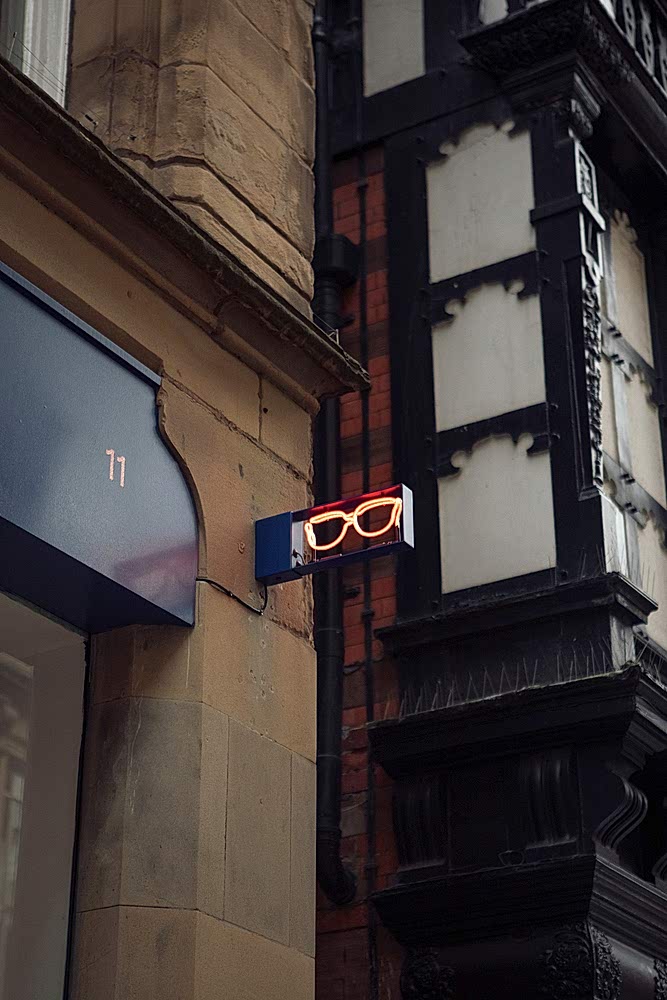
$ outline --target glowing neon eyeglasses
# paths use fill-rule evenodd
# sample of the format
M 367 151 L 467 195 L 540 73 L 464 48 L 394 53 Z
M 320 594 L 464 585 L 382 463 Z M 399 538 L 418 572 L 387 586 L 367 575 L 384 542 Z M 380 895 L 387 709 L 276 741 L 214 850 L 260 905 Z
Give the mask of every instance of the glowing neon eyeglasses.
M 313 516 L 304 522 L 304 532 L 309 545 L 313 551 L 320 552 L 331 550 L 342 542 L 351 526 L 362 538 L 377 538 L 387 533 L 397 526 L 400 519 L 403 505 L 402 497 L 378 497 L 362 502 L 351 514 L 340 510 L 327 511 Z M 381 508 L 386 508 L 388 519 L 382 527 L 371 530 L 365 529 L 360 522 L 360 518 L 372 511 Z M 340 519 L 341 525 L 339 533 L 335 539 L 326 543 L 317 541 L 315 528 L 320 525 L 332 522 Z

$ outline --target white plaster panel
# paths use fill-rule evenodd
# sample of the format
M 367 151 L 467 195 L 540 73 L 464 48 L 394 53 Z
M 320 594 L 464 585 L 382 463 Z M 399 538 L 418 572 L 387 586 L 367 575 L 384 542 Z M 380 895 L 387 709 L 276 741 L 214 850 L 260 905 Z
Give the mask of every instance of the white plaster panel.
M 611 221 L 611 249 L 615 288 L 616 305 L 619 329 L 627 341 L 652 365 L 653 359 L 644 256 L 637 245 L 637 235 L 630 225 L 627 214 L 616 211 Z
M 456 318 L 434 327 L 432 335 L 435 392 L 436 426 L 440 431 L 545 401 L 546 396 L 539 296 L 519 299 L 522 283 L 517 283 L 508 291 L 500 284 L 482 286 L 469 293 L 464 302 L 457 301 L 448 304 L 448 310 Z
M 425 72 L 424 41 L 423 0 L 363 0 L 363 32 L 364 94 L 368 96 L 420 76 Z
M 506 17 L 508 13 L 508 0 L 480 0 L 479 7 L 479 18 L 481 23 L 485 25 L 493 23 Z
M 550 462 L 549 454 L 526 455 L 533 441 L 530 435 L 523 435 L 516 446 L 510 437 L 491 438 L 478 443 L 471 454 L 457 453 L 452 461 L 460 470 L 459 474 L 439 479 L 439 502 L 442 584 L 443 592 L 451 592 L 541 570 L 555 565 L 556 557 Z
M 652 518 L 649 518 L 645 527 L 638 528 L 638 537 L 643 589 L 658 603 L 658 609 L 648 617 L 648 634 L 663 647 L 667 649 L 667 552 L 663 545 L 663 534 Z
M 600 2 L 603 6 L 615 20 L 616 19 L 615 14 L 615 5 L 614 0 L 600 0 Z
M 636 374 L 630 379 L 625 381 L 625 393 L 633 477 L 662 505 L 666 507 L 665 483 L 658 409 L 650 399 L 650 387 Z
M 601 360 L 601 392 L 602 414 L 602 442 L 603 450 L 618 463 L 618 443 L 614 405 L 613 372 L 611 363 L 604 355 Z
M 606 568 L 608 572 L 616 572 L 629 577 L 627 545 L 625 526 L 625 514 L 610 496 L 603 494 L 601 498 L 603 519 L 603 528 Z M 604 484 L 607 489 L 610 484 Z
M 535 234 L 529 216 L 534 204 L 531 145 L 528 132 L 509 135 L 515 124 L 509 120 L 498 129 L 492 125 L 477 125 L 465 131 L 456 143 L 445 143 L 441 150 L 445 158 L 426 167 L 431 281 L 435 282 L 522 254 L 535 248 Z

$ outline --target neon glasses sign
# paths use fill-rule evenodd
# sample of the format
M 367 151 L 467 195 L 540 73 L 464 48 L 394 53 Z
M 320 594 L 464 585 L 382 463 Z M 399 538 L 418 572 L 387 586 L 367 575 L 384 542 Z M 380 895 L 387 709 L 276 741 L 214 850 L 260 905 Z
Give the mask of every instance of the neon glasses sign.
M 327 569 L 337 568 L 350 562 L 363 561 L 385 555 L 392 551 L 413 547 L 412 493 L 407 487 L 401 485 L 322 506 L 279 515 L 256 522 L 256 577 L 268 585 L 294 579 Z
M 403 506 L 402 497 L 377 497 L 361 501 L 351 514 L 339 509 L 313 515 L 304 522 L 304 530 L 307 541 L 312 551 L 317 552 L 328 551 L 342 543 L 349 528 L 353 527 L 357 534 L 364 538 L 378 538 L 390 532 L 399 522 Z M 385 514 L 389 507 L 389 517 L 384 525 L 373 530 L 368 530 L 361 526 L 361 517 L 382 509 Z M 317 530 L 321 525 L 334 525 L 338 528 L 338 533 L 332 541 L 318 541 Z

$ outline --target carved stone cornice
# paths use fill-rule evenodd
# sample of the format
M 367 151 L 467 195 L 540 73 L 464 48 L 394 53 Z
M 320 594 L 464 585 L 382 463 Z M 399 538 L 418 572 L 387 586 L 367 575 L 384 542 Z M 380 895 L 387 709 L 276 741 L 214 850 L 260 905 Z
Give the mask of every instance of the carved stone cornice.
M 503 80 L 519 72 L 568 54 L 574 51 L 607 87 L 632 80 L 633 71 L 623 52 L 623 37 L 618 27 L 605 11 L 599 0 L 545 0 L 512 17 L 504 19 L 460 39 L 461 43 L 472 56 L 477 65 Z

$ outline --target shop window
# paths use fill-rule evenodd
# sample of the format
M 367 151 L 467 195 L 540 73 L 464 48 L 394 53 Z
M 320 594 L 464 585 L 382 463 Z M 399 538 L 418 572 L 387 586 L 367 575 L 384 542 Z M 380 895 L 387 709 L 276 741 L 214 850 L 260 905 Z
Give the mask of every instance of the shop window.
M 74 848 L 79 760 L 83 721 L 83 697 L 85 670 L 84 638 L 0 592 L 0 1000 L 60 1000 L 63 996 L 68 945 L 73 853 Z
M 0 53 L 16 67 L 28 76 L 60 104 L 64 104 L 65 99 L 70 13 L 70 0 L 0 0 Z

